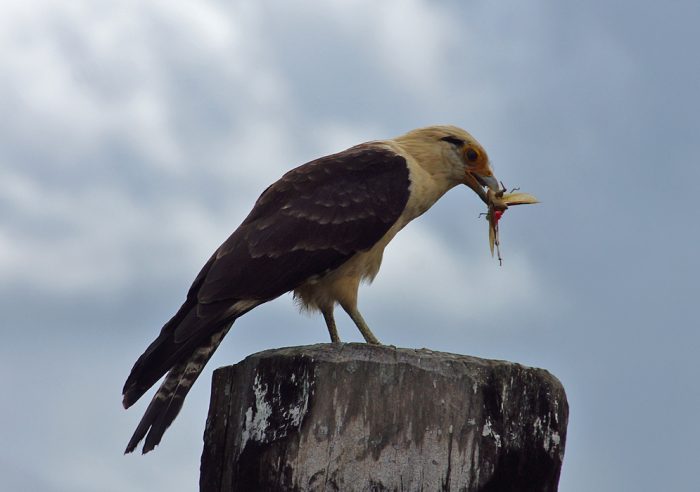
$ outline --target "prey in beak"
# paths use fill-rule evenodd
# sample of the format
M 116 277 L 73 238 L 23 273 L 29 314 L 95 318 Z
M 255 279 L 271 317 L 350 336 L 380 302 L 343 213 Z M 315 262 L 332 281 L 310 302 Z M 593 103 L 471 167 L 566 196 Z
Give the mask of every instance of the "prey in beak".
M 496 249 L 499 264 L 502 265 L 502 259 L 500 251 L 499 226 L 499 221 L 506 209 L 513 205 L 532 204 L 539 203 L 538 199 L 532 195 L 527 193 L 516 192 L 517 188 L 507 192 L 504 186 L 496 181 L 496 191 L 489 186 L 485 193 L 486 195 L 485 203 L 487 204 L 488 211 L 485 215 L 489 225 L 489 244 L 492 257 Z
M 487 155 L 484 149 L 467 134 L 468 138 L 459 138 L 452 136 L 443 137 L 442 139 L 455 145 L 459 150 L 464 165 L 464 174 L 463 183 L 470 187 L 481 199 L 486 204 L 488 212 L 484 213 L 489 224 L 489 244 L 492 256 L 496 250 L 498 256 L 499 263 L 503 263 L 500 252 L 499 229 L 498 224 L 504 212 L 512 205 L 533 204 L 538 202 L 537 198 L 530 194 L 519 192 L 515 189 L 508 192 L 503 185 L 494 175 Z

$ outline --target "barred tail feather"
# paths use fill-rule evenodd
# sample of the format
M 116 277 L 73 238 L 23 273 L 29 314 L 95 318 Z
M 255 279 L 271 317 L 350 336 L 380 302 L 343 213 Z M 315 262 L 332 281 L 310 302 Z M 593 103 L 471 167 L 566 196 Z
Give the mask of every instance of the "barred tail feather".
M 185 397 L 231 326 L 229 323 L 227 326 L 213 334 L 205 343 L 196 348 L 188 358 L 172 367 L 148 407 L 126 448 L 125 454 L 134 451 L 141 440 L 146 439 L 142 450 L 144 454 L 154 449 L 160 442 L 164 433 L 176 417 L 182 407 Z
M 184 324 L 200 326 L 204 323 L 196 317 L 196 307 L 194 301 L 188 300 L 182 306 L 173 318 L 164 325 L 159 335 L 148 347 L 135 363 L 123 387 L 123 408 L 128 408 L 132 405 L 165 374 L 175 365 L 193 351 L 193 347 L 202 342 L 194 338 L 190 340 L 176 341 L 174 334 L 177 328 Z

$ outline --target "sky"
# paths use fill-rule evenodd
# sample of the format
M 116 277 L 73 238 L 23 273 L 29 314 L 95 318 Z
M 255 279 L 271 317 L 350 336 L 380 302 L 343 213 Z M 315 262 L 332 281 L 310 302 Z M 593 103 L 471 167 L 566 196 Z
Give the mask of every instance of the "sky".
M 363 141 L 394 137 L 416 127 L 447 123 L 465 128 L 487 148 L 499 180 L 539 196 L 542 204 L 509 210 L 501 222 L 503 266 L 490 256 L 482 203 L 467 187 L 452 190 L 435 207 L 400 233 L 387 249 L 379 277 L 360 291 L 360 308 L 379 340 L 403 347 L 424 347 L 546 368 L 561 380 L 569 398 L 570 418 L 560 491 L 695 491 L 700 437 L 700 398 L 697 318 L 700 229 L 696 212 L 700 121 L 699 2 L 689 1 L 498 2 L 413 0 L 297 1 L 94 1 L 6 0 L 0 8 L 0 290 L 0 370 L 4 376 L 0 407 L 0 484 L 4 490 L 42 490 L 46 492 L 196 490 L 212 370 L 268 348 L 327 342 L 323 318 L 299 313 L 288 294 L 240 318 L 207 367 L 160 446 L 147 456 L 121 454 L 151 395 L 126 412 L 121 407 L 121 387 L 133 363 L 181 303 L 192 280 L 211 253 L 244 218 L 259 193 L 288 169 Z M 345 341 L 362 341 L 350 320 L 338 312 L 339 333 Z

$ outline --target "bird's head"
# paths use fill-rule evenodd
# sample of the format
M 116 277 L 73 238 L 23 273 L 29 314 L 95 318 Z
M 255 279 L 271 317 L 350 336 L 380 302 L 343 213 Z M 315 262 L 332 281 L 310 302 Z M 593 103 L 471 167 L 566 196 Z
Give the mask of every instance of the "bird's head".
M 432 126 L 411 131 L 396 140 L 415 157 L 417 162 L 432 175 L 451 181 L 453 185 L 460 184 L 466 184 L 486 203 L 487 190 L 500 191 L 499 182 L 494 175 L 487 153 L 477 140 L 466 131 L 454 126 Z

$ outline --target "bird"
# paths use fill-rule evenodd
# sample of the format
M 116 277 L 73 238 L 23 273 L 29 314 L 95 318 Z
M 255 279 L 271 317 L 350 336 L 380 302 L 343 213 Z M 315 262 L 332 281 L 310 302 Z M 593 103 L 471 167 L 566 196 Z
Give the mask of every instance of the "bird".
M 182 305 L 134 364 L 123 388 L 123 407 L 128 409 L 165 375 L 126 447 L 125 454 L 134 451 L 143 439 L 143 454 L 154 449 L 181 409 L 186 395 L 234 322 L 251 310 L 290 291 L 303 309 L 321 312 L 333 343 L 340 343 L 333 310 L 338 304 L 346 312 L 369 344 L 380 344 L 358 309 L 358 287 L 364 281 L 371 282 L 378 273 L 385 247 L 407 224 L 423 214 L 449 190 L 461 184 L 468 186 L 485 202 L 488 190 L 500 190 L 487 154 L 477 140 L 464 130 L 455 126 L 440 125 L 415 129 L 393 139 L 369 141 L 334 154 L 318 158 L 291 170 L 264 190 L 245 219 L 211 256 L 194 280 Z

